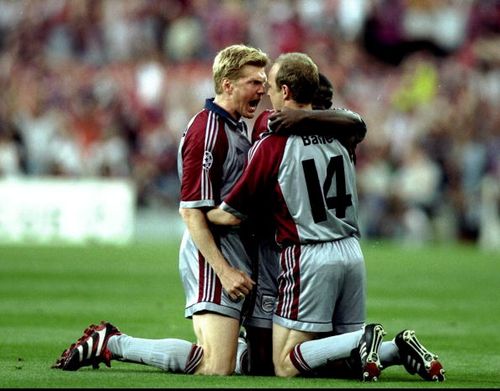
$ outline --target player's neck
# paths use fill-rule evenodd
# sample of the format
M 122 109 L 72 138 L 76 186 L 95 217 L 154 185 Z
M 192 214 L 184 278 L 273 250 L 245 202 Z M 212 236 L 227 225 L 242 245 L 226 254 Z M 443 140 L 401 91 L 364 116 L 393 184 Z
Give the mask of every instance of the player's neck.
M 215 105 L 216 104 L 228 112 L 236 121 L 240 120 L 241 116 L 239 112 L 233 108 L 233 104 L 231 100 L 226 98 L 224 95 L 216 95 L 214 101 Z
M 289 100 L 285 102 L 284 107 L 286 107 L 292 109 L 313 110 L 312 109 L 312 105 L 311 103 L 305 104 L 301 104 L 296 102 L 292 100 Z

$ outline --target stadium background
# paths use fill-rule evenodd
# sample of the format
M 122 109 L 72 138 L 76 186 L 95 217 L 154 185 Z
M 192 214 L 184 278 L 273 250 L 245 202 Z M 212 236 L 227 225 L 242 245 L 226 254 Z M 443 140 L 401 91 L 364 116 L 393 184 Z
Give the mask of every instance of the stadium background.
M 360 112 L 367 124 L 368 136 L 358 149 L 358 176 L 363 232 L 366 238 L 387 238 L 419 244 L 431 241 L 481 241 L 482 185 L 490 182 L 489 191 L 497 194 L 491 210 L 498 210 L 498 184 L 500 171 L 500 1 L 398 0 L 307 0 L 283 1 L 235 0 L 213 1 L 167 0 L 1 1 L 0 11 L 0 175 L 5 178 L 19 177 L 122 178 L 130 179 L 137 192 L 136 204 L 139 227 L 145 227 L 149 235 L 162 228 L 146 216 L 159 216 L 177 208 L 179 185 L 176 168 L 177 143 L 190 117 L 200 109 L 206 97 L 212 96 L 211 62 L 216 52 L 228 44 L 244 42 L 261 48 L 272 57 L 284 51 L 302 51 L 310 54 L 335 87 L 334 105 Z M 499 247 L 494 239 L 484 240 L 486 247 Z M 490 221 L 496 214 L 486 213 Z M 270 106 L 265 100 L 260 109 Z

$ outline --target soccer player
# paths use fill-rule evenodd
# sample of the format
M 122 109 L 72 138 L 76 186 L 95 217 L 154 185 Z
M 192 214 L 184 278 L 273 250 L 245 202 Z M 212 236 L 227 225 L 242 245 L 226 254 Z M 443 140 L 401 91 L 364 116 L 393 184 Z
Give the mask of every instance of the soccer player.
M 183 136 L 179 147 L 178 164 L 181 181 L 181 198 L 179 210 L 187 228 L 181 242 L 179 257 L 179 266 L 186 297 L 185 317 L 192 318 L 196 344 L 176 339 L 151 340 L 131 337 L 121 333 L 116 327 L 107 322 L 89 326 L 79 340 L 64 352 L 53 367 L 68 370 L 76 370 L 83 366 L 98 366 L 101 361 L 108 365 L 113 357 L 125 361 L 153 365 L 168 371 L 213 375 L 229 375 L 235 371 L 238 338 L 243 300 L 255 285 L 251 277 L 251 262 L 247 255 L 238 230 L 228 229 L 210 230 L 204 211 L 219 204 L 241 174 L 246 161 L 250 143 L 243 118 L 252 118 L 262 97 L 265 93 L 267 55 L 258 49 L 243 45 L 232 45 L 220 51 L 213 61 L 213 76 L 215 88 L 215 98 L 207 100 L 204 108 L 191 119 Z
M 359 360 L 359 375 L 364 380 L 376 380 L 380 373 L 380 363 L 377 352 L 384 334 L 381 324 L 364 325 L 365 315 L 365 265 L 358 239 L 357 200 L 354 166 L 347 150 L 335 138 L 316 135 L 290 135 L 268 134 L 253 146 L 248 164 L 243 174 L 220 207 L 210 212 L 211 220 L 221 224 L 238 224 L 262 205 L 270 205 L 276 230 L 276 241 L 280 248 L 280 273 L 278 277 L 278 298 L 273 317 L 273 362 L 276 375 L 289 377 L 309 372 L 333 360 L 349 357 L 354 350 Z M 278 57 L 269 72 L 268 93 L 274 108 L 279 110 L 284 107 L 312 110 L 312 98 L 318 87 L 319 77 L 317 67 L 307 55 L 300 53 L 288 53 Z M 321 334 L 334 331 L 337 335 L 319 339 Z
M 206 101 L 205 108 L 192 119 L 183 137 L 179 152 L 179 167 L 182 180 L 180 212 L 186 222 L 187 230 L 183 238 L 180 251 L 180 267 L 186 295 L 186 317 L 192 317 L 197 343 L 171 338 L 153 340 L 133 337 L 122 333 L 108 321 L 90 325 L 84 332 L 82 337 L 63 352 L 53 367 L 66 370 L 76 370 L 85 366 L 97 367 L 103 362 L 109 366 L 112 359 L 155 366 L 164 370 L 175 372 L 213 374 L 230 374 L 234 370 L 237 340 L 243 297 L 248 294 L 254 284 L 250 277 L 250 262 L 236 231 L 224 229 L 213 232 L 208 228 L 204 213 L 205 209 L 218 204 L 241 173 L 250 144 L 245 134 L 246 128 L 240 117 L 251 118 L 263 94 L 266 77 L 264 70 L 268 57 L 259 50 L 241 45 L 233 45 L 219 52 L 214 61 L 213 70 L 216 93 L 215 99 Z M 345 118 L 336 118 L 337 122 L 343 123 Z
M 193 326 L 199 343 L 205 350 L 205 360 L 201 362 L 199 372 L 213 374 L 230 374 L 234 371 L 241 312 L 244 298 L 253 287 L 254 282 L 251 278 L 251 263 L 237 230 L 221 230 L 213 234 L 206 220 L 205 210 L 219 204 L 239 177 L 245 164 L 250 144 L 242 117 L 252 118 L 265 91 L 267 56 L 259 50 L 239 45 L 234 45 L 220 52 L 215 60 L 213 69 L 216 92 L 215 101 L 208 100 L 204 111 L 195 116 L 182 139 L 180 149 L 181 202 L 179 210 L 188 228 L 181 243 L 180 268 L 187 299 L 185 316 L 193 318 Z
M 383 369 L 393 366 L 403 366 L 411 374 L 418 374 L 423 380 L 432 381 L 445 381 L 445 371 L 437 355 L 428 350 L 417 338 L 414 330 L 406 329 L 401 331 L 391 340 L 382 342 L 379 349 L 379 357 Z M 365 134 L 364 123 L 358 115 L 348 110 L 340 109 L 339 114 L 344 114 L 344 119 L 338 118 L 330 126 L 344 127 L 344 131 L 333 134 L 349 152 L 354 162 L 356 158 L 355 151 L 356 145 L 361 142 Z M 313 118 L 306 110 L 283 110 L 271 116 L 271 126 L 283 132 L 282 127 L 288 128 L 299 126 L 307 120 L 307 125 L 311 124 L 312 119 L 319 121 L 313 125 L 327 125 L 324 111 L 316 111 Z M 310 374 L 314 376 L 348 378 L 354 378 L 358 376 L 355 362 L 350 358 L 330 362 Z M 313 110 L 325 110 L 331 107 L 333 95 L 333 87 L 331 83 L 324 75 L 319 73 L 319 88 L 313 97 L 312 106 Z M 255 366 L 264 361 L 261 356 L 253 360 Z M 247 330 L 250 338 L 257 339 L 252 336 L 254 332 L 250 326 Z M 267 283 L 267 294 L 270 295 L 269 286 L 274 286 Z M 270 255 L 268 251 L 265 258 L 269 259 Z M 347 128 L 352 131 L 346 132 Z M 256 124 L 260 121 L 258 117 Z M 260 351 L 264 350 L 260 346 Z
M 253 255 L 258 261 L 258 281 L 252 293 L 250 312 L 244 321 L 245 334 L 248 350 L 248 373 L 252 375 L 268 376 L 274 374 L 272 359 L 272 318 L 278 290 L 277 281 L 279 270 L 279 249 L 274 242 L 274 233 L 272 224 L 268 221 L 271 212 L 259 209 L 259 213 L 252 213 L 251 217 L 256 235 L 256 251 Z M 333 91 L 333 86 L 326 76 L 319 72 L 319 87 L 313 96 L 312 107 L 314 111 L 293 109 L 285 107 L 278 111 L 266 110 L 259 115 L 255 122 L 252 134 L 253 143 L 257 141 L 266 132 L 278 132 L 284 134 L 296 133 L 303 134 L 311 133 L 311 129 L 324 135 L 338 139 L 348 150 L 354 159 L 356 145 L 361 142 L 366 133 L 366 126 L 359 114 L 343 109 L 336 108 L 328 111 L 332 105 Z
M 410 374 L 418 373 L 424 380 L 444 381 L 444 370 L 436 355 L 427 350 L 418 340 L 413 330 L 403 330 L 393 340 L 383 342 L 380 347 L 379 355 L 381 363 L 384 368 L 394 365 L 403 365 Z M 264 288 L 260 288 L 264 293 L 256 297 L 259 304 L 253 314 L 260 323 L 260 328 L 255 322 L 247 327 L 249 342 L 251 374 L 270 374 L 270 365 L 265 359 L 266 354 L 269 350 L 266 346 L 266 339 L 261 336 L 271 335 L 264 320 L 269 311 L 265 310 L 273 308 L 272 299 L 276 289 L 275 279 L 278 273 L 272 271 L 274 267 L 274 257 L 272 248 L 264 236 L 264 245 L 260 248 L 262 260 L 268 263 L 264 268 Z M 359 359 L 355 353 L 352 357 L 341 359 L 328 360 L 308 371 L 307 375 L 351 378 L 360 376 Z M 313 108 L 318 109 L 324 109 L 330 107 L 331 103 L 332 91 L 331 84 L 320 74 L 320 94 L 316 93 Z M 351 159 L 355 159 L 355 146 L 360 140 L 358 135 L 358 141 L 354 138 L 344 138 L 344 145 L 349 151 Z M 361 379 L 370 379 L 374 375 L 361 369 Z M 281 119 L 283 123 L 293 124 L 296 118 L 285 117 Z M 298 116 L 302 110 L 294 110 L 294 116 Z M 212 211 L 208 215 L 217 221 Z M 256 120 L 256 125 L 267 122 Z M 261 276 L 259 276 L 259 284 L 261 281 Z M 270 84 L 272 80 L 270 73 Z M 256 155 L 252 159 L 257 159 Z M 356 348 L 352 352 L 356 353 Z

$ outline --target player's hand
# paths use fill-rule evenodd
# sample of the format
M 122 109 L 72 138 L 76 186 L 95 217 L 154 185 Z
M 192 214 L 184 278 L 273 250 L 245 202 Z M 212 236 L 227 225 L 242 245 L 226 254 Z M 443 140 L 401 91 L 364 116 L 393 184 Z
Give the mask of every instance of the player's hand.
M 269 126 L 272 131 L 277 133 L 288 134 L 290 130 L 300 125 L 303 120 L 307 117 L 305 110 L 292 109 L 288 108 L 284 108 L 280 111 L 276 111 L 269 116 Z
M 362 138 L 359 138 L 358 135 L 354 134 L 350 134 L 343 137 L 339 137 L 338 139 L 341 144 L 346 148 L 352 161 L 356 164 L 356 148 L 358 144 L 362 141 Z
M 243 300 L 245 296 L 249 294 L 255 284 L 255 282 L 244 272 L 231 266 L 227 266 L 224 270 L 219 276 L 223 287 L 229 295 L 230 299 L 236 302 Z

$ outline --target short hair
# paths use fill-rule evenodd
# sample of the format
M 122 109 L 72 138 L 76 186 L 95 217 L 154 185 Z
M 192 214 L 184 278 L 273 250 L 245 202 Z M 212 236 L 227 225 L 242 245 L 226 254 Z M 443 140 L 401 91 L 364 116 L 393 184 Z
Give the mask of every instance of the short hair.
M 257 48 L 255 48 L 242 44 L 236 44 L 227 47 L 218 52 L 214 60 L 212 68 L 215 91 L 216 95 L 222 93 L 222 81 L 225 77 L 231 80 L 236 80 L 242 76 L 241 72 L 243 67 L 246 65 L 250 65 L 260 67 L 266 67 L 269 61 L 267 54 Z
M 280 65 L 275 81 L 277 88 L 281 88 L 283 85 L 287 85 L 291 92 L 293 100 L 300 104 L 308 104 L 312 102 L 315 93 L 319 85 L 319 74 L 317 66 L 309 56 L 303 53 L 293 52 L 280 55 L 275 61 L 275 63 Z
M 329 79 L 323 74 L 319 72 L 319 86 L 316 92 L 313 97 L 312 104 L 312 108 L 315 110 L 324 110 L 329 109 L 332 105 L 334 90 L 333 86 Z

